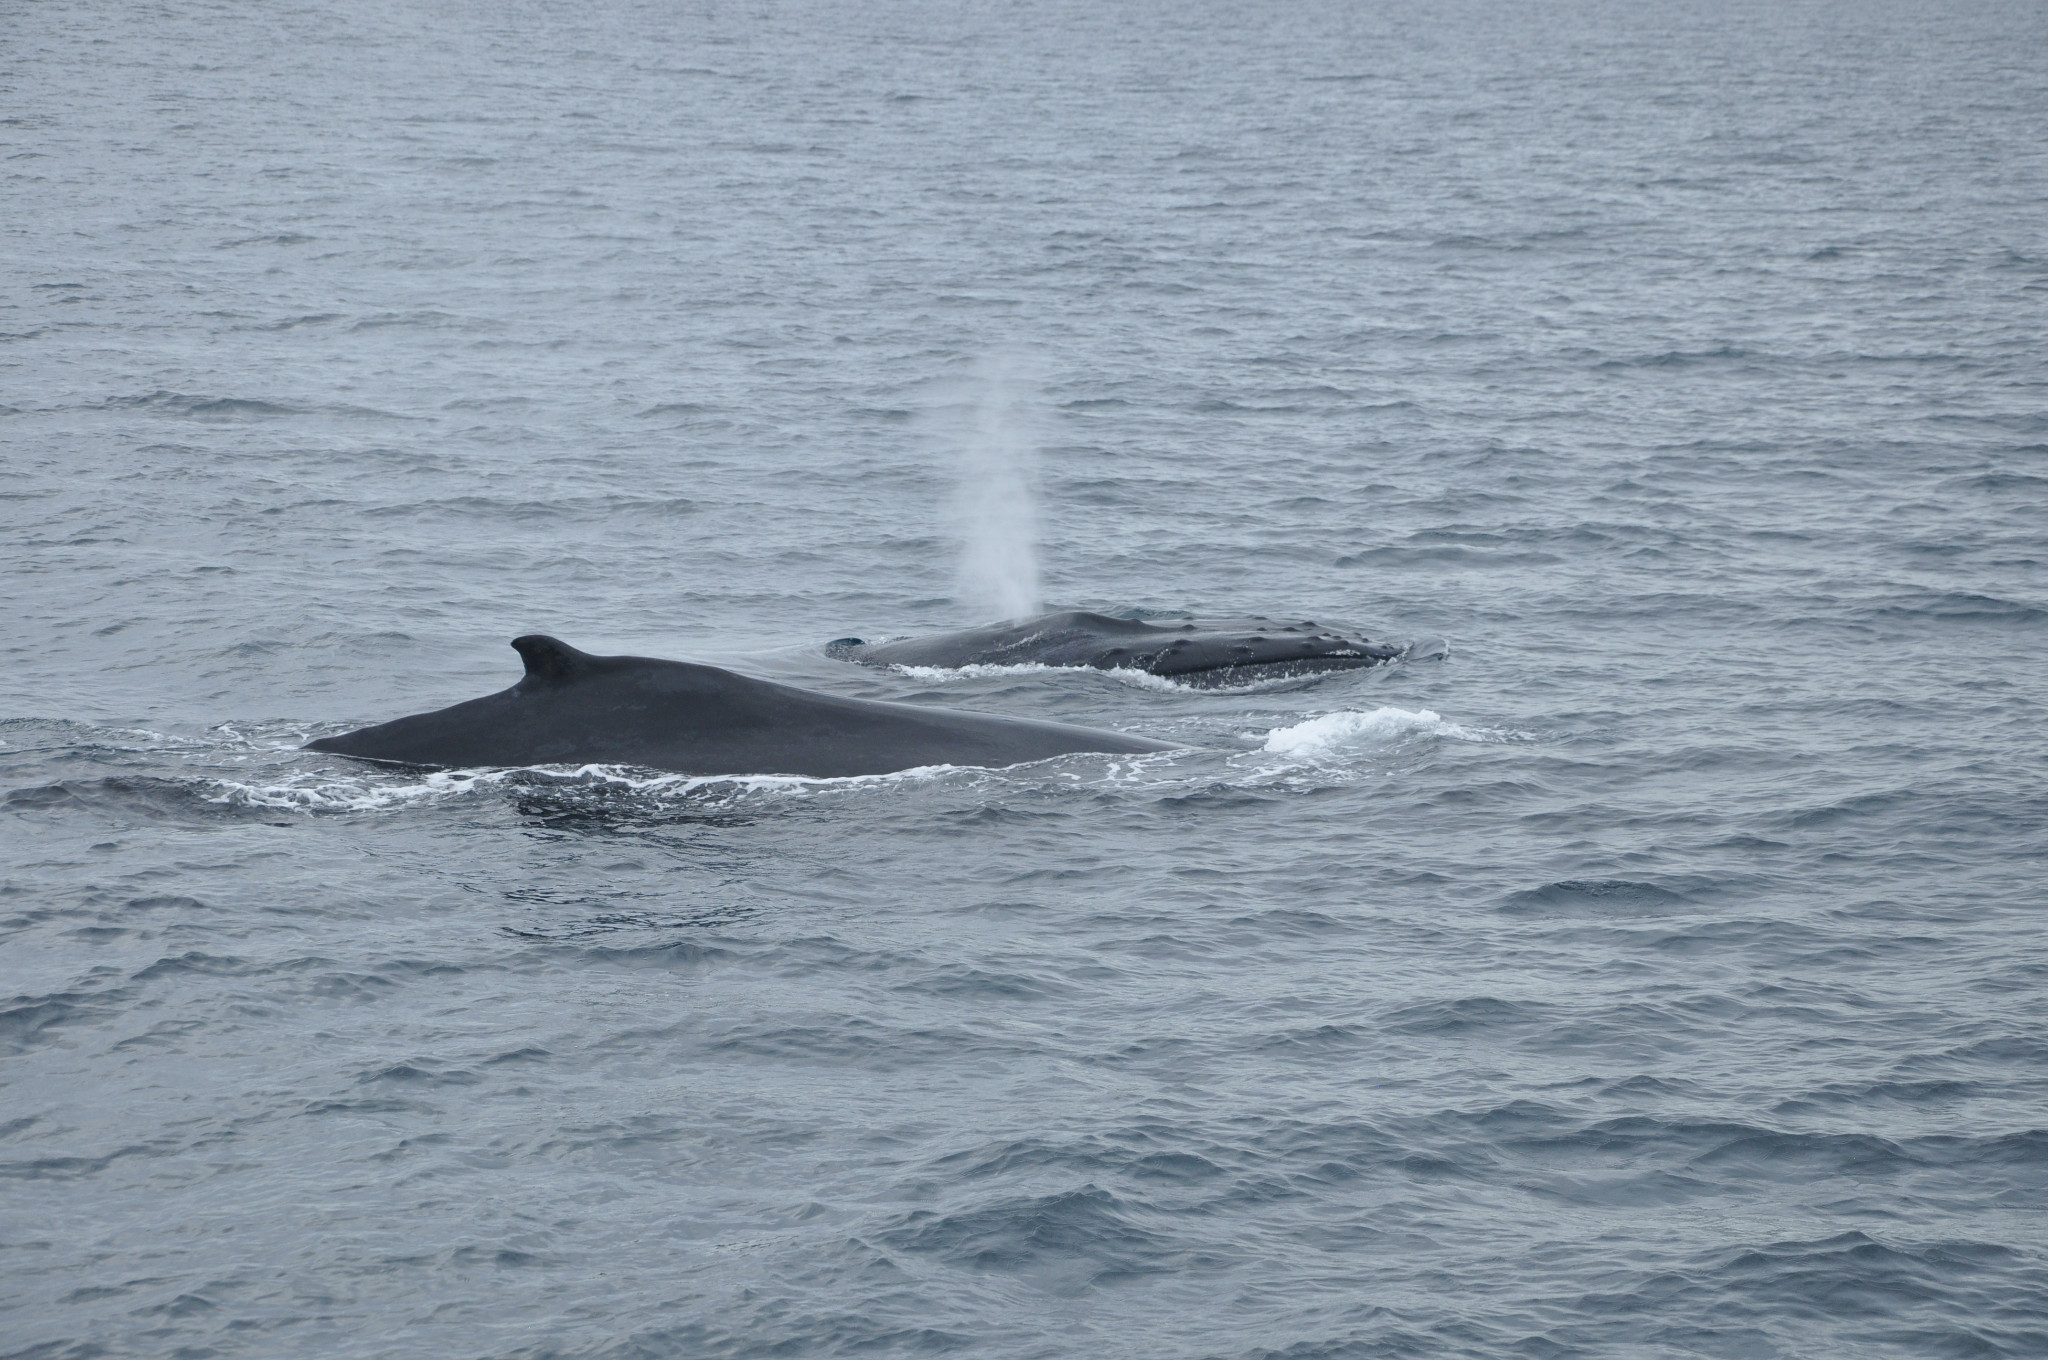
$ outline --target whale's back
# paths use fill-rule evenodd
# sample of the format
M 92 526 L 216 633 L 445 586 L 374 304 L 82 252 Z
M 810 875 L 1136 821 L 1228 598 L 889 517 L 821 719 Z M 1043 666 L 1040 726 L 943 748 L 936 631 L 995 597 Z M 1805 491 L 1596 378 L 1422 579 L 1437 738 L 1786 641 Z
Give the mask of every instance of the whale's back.
M 590 656 L 549 637 L 531 636 L 514 641 L 527 665 L 521 682 L 499 693 L 309 743 L 309 749 L 376 761 L 438 767 L 617 764 L 703 775 L 781 774 L 828 777 L 881 773 L 927 765 L 1008 765 L 1084 751 L 1126 753 L 1172 749 L 1161 742 L 1068 725 L 831 696 L 738 675 L 720 668 L 652 658 Z
M 833 646 L 835 654 L 871 664 L 955 668 L 973 665 L 1035 665 L 1137 670 L 1165 677 L 1220 680 L 1378 665 L 1401 654 L 1401 648 L 1305 621 L 1289 623 L 1260 618 L 1217 622 L 1156 624 L 1083 611 L 1063 611 L 976 629 L 877 644 L 849 640 Z

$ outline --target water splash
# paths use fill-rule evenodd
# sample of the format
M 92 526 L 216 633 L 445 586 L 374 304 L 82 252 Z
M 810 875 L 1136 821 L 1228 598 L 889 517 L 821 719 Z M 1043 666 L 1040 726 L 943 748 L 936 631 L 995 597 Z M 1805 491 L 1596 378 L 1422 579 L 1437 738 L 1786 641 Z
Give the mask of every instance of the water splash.
M 1523 735 L 1502 730 L 1473 728 L 1444 720 L 1437 712 L 1427 709 L 1411 710 L 1383 705 L 1370 711 L 1339 711 L 1273 729 L 1265 736 L 1263 751 L 1309 762 L 1337 759 L 1365 750 L 1393 746 L 1416 737 L 1438 737 L 1467 742 L 1507 742 Z
M 962 598 L 984 617 L 1010 619 L 1040 612 L 1042 597 L 1036 546 L 1037 525 L 1033 492 L 1037 458 L 1035 386 L 1019 358 L 1005 357 L 982 360 L 945 409 L 950 444 L 955 455 L 958 490 L 955 508 L 963 547 L 957 585 Z

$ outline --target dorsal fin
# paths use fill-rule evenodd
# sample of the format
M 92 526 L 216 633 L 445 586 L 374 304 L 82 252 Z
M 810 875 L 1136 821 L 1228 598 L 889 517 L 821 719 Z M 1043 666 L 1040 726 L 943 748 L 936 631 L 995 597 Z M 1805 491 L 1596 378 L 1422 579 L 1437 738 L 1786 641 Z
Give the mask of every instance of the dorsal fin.
M 594 658 L 552 637 L 544 635 L 526 635 L 514 639 L 510 645 L 520 653 L 525 664 L 524 683 L 547 684 L 565 683 L 590 669 Z

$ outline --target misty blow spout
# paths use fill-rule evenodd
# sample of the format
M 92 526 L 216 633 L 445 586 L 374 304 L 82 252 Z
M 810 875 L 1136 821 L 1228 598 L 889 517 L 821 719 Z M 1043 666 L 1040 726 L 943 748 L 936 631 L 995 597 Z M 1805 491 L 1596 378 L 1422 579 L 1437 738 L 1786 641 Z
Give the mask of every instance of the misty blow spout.
M 1013 363 L 983 362 L 962 401 L 948 410 L 955 425 L 950 438 L 956 452 L 957 504 L 962 549 L 958 584 L 963 598 L 978 609 L 1005 618 L 1023 617 L 1041 609 L 1041 590 L 1036 545 L 1037 525 L 1033 493 L 1037 449 L 1030 387 Z

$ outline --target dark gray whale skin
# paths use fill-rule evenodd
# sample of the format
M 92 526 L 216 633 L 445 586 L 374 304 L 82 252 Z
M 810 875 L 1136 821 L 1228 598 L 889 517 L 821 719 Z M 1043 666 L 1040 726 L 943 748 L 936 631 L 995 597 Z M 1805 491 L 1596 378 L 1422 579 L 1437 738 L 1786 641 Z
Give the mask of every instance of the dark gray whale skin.
M 971 630 L 876 644 L 849 637 L 827 645 L 830 655 L 867 664 L 958 668 L 969 665 L 1037 665 L 1137 670 L 1194 684 L 1215 685 L 1378 665 L 1402 656 L 1404 648 L 1318 627 L 1312 622 L 1282 623 L 1260 618 L 1222 623 L 1155 624 L 1082 611 L 1062 611 Z
M 629 765 L 702 776 L 789 775 L 826 778 L 878 774 L 931 765 L 1002 767 L 1079 752 L 1136 753 L 1176 749 L 1148 739 L 1068 725 L 823 695 L 696 664 L 636 657 L 587 655 L 551 637 L 530 634 L 511 643 L 525 661 L 525 676 L 506 691 L 309 743 L 305 749 L 394 764 L 445 768 L 604 764 Z

